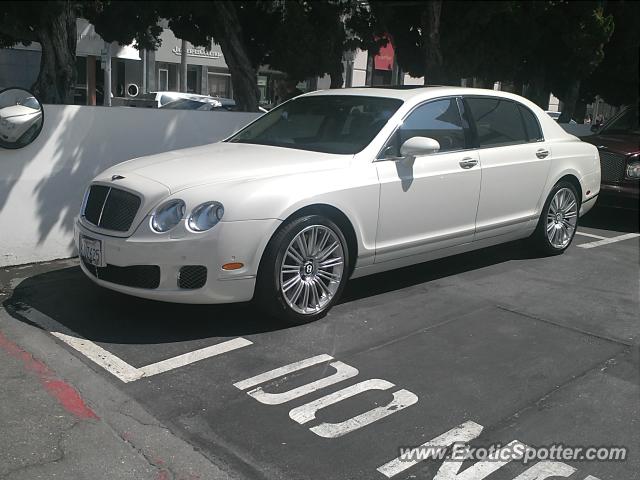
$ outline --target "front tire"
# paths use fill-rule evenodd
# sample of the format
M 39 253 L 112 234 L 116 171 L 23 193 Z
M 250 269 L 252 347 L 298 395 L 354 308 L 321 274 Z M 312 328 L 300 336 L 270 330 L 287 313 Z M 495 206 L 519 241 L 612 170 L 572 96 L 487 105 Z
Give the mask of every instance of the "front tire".
M 566 181 L 561 181 L 552 189 L 545 203 L 540 216 L 537 227 L 531 238 L 535 248 L 548 255 L 555 255 L 563 253 L 570 245 L 576 233 L 580 208 L 580 199 L 576 189 L 572 184 Z
M 318 215 L 310 215 L 293 219 L 285 224 L 270 241 L 262 258 L 257 279 L 255 299 L 259 306 L 272 315 L 290 324 L 303 324 L 322 318 L 338 300 L 345 286 L 349 271 L 349 254 L 345 237 L 338 226 L 328 218 Z

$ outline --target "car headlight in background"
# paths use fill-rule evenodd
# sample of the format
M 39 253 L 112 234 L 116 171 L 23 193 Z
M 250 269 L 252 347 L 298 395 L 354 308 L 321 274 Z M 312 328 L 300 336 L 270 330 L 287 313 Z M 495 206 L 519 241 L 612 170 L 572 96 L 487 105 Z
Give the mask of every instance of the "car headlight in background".
M 155 210 L 151 218 L 151 226 L 153 230 L 159 233 L 163 233 L 168 231 L 176 226 L 184 216 L 186 208 L 185 204 L 182 200 L 176 199 L 175 200 L 171 200 L 163 204 Z
M 216 225 L 222 218 L 224 214 L 224 206 L 220 203 L 215 201 L 211 201 L 200 204 L 193 209 L 188 220 L 188 227 L 192 230 L 198 232 L 206 231 Z
M 626 169 L 626 176 L 629 178 L 636 179 L 640 178 L 640 160 L 636 159 L 629 162 Z

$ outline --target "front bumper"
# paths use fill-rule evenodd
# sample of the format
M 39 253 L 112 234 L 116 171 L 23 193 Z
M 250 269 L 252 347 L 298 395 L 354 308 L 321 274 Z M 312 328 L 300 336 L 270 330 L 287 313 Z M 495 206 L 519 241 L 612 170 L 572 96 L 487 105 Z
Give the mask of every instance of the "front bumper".
M 97 278 L 93 268 L 80 261 L 82 270 L 91 280 L 101 286 L 123 293 L 144 298 L 177 303 L 231 303 L 251 300 L 253 296 L 257 271 L 262 253 L 268 240 L 281 222 L 276 219 L 222 222 L 207 232 L 196 234 L 188 232 L 179 226 L 167 234 L 157 234 L 148 230 L 146 219 L 131 237 L 124 238 L 105 235 L 85 224 L 78 217 L 74 226 L 75 244 L 79 251 L 79 236 L 83 236 L 102 241 L 105 264 L 115 267 L 159 266 L 159 280 L 154 288 L 138 288 Z M 205 284 L 200 288 L 192 289 L 180 288 L 178 280 L 181 267 L 194 265 L 203 266 L 207 269 Z M 237 262 L 245 264 L 242 268 L 230 271 L 221 269 L 223 264 Z
M 619 184 L 605 183 L 601 185 L 599 205 L 636 210 L 640 209 L 640 181 L 636 180 L 627 180 Z

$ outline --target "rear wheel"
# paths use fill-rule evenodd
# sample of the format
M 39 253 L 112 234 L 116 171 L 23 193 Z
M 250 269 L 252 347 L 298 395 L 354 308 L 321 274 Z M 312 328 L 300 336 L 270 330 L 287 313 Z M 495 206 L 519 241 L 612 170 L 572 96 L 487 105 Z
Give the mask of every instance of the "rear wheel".
M 279 230 L 269 243 L 262 258 L 256 288 L 256 299 L 259 305 L 273 315 L 289 323 L 296 324 L 306 323 L 323 317 L 338 299 L 346 283 L 349 263 L 347 244 L 344 236 L 337 225 L 329 219 L 318 215 L 311 215 L 291 220 Z
M 563 253 L 571 243 L 574 237 L 577 227 L 580 202 L 576 189 L 570 182 L 562 181 L 555 185 L 547 199 L 543 208 L 536 230 L 532 236 L 533 244 L 543 252 L 551 255 Z

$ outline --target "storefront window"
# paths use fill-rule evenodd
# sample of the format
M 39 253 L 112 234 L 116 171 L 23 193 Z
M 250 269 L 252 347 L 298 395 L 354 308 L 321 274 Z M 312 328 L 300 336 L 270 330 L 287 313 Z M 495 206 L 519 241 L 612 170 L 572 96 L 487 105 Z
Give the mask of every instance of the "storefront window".
M 230 77 L 229 75 L 219 74 L 208 72 L 208 93 L 210 96 L 226 98 L 231 98 Z
M 188 66 L 187 75 L 187 92 L 196 94 L 200 92 L 200 68 L 202 67 L 196 66 Z
M 168 90 L 169 80 L 169 73 L 168 69 L 159 69 L 158 82 L 158 90 L 161 91 L 166 91 Z
M 76 57 L 76 81 L 72 88 L 73 90 L 73 103 L 77 105 L 87 105 L 87 64 L 86 57 Z
M 259 104 L 263 105 L 271 103 L 270 98 L 269 100 L 267 85 L 268 87 L 268 77 L 265 75 L 257 75 L 257 85 L 260 93 Z

